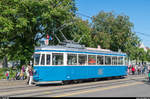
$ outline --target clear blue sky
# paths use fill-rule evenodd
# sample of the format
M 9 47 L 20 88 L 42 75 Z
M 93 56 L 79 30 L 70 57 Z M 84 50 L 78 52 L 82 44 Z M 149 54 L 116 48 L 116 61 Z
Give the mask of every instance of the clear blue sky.
M 108 12 L 114 11 L 115 15 L 122 14 L 126 15 L 130 17 L 130 20 L 134 25 L 133 31 L 137 32 L 141 32 L 142 33 L 137 33 L 137 36 L 141 39 L 145 46 L 149 47 L 150 49 L 150 0 L 75 0 L 76 2 L 76 7 L 78 8 L 78 12 L 89 16 L 93 16 L 98 14 L 99 12 L 103 10 L 103 11 Z M 90 22 L 90 18 L 87 18 L 83 16 L 80 16 L 84 19 L 82 20 L 88 19 Z M 140 34 L 143 33 L 145 34 Z

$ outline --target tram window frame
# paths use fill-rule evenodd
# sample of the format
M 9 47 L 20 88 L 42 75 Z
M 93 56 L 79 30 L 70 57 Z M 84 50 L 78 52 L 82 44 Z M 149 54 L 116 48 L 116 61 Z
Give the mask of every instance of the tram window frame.
M 51 62 L 52 58 L 52 54 L 50 53 L 46 53 L 46 59 L 45 57 L 46 66 L 50 66 L 52 63 Z M 47 64 L 48 59 L 47 61 L 47 55 L 50 55 L 49 64 Z
M 34 53 L 34 66 L 39 66 L 40 65 L 40 61 L 41 53 Z M 39 54 L 39 59 L 38 64 L 35 64 L 35 55 L 36 55 Z
M 123 56 L 118 56 L 118 65 L 123 65 L 123 61 L 124 62 Z M 121 59 L 122 57 L 122 61 Z
M 82 65 L 83 66 L 88 65 L 88 55 L 86 54 L 78 54 L 77 58 L 78 60 L 77 59 L 78 64 L 77 62 L 78 65 Z M 82 64 L 79 63 L 81 61 L 79 61 L 80 57 L 79 59 L 80 55 L 85 55 L 86 57 L 85 58 L 85 62 Z M 81 59 L 82 59 L 82 58 L 81 57 Z
M 67 65 L 78 65 L 78 54 L 72 53 L 67 53 Z M 76 55 L 76 60 L 75 58 L 76 62 L 73 62 L 76 64 L 68 64 L 69 61 L 68 56 L 71 55 Z M 71 59 L 71 61 L 72 61 L 72 60 Z
M 128 65 L 129 64 L 128 57 L 126 56 L 124 56 L 124 65 Z
M 64 53 L 59 53 L 55 52 L 51 54 L 52 56 L 52 65 L 55 66 L 60 66 L 64 65 Z M 62 59 L 61 62 L 60 60 L 61 64 L 54 64 L 53 58 L 53 54 L 62 54 Z
M 46 62 L 46 56 L 45 58 L 46 54 L 45 53 L 41 53 L 41 54 L 40 58 L 41 56 L 40 60 L 40 64 L 41 66 L 45 66 Z M 44 54 L 44 58 L 43 61 L 44 59 L 44 64 L 42 64 L 42 60 Z
M 97 65 L 104 65 L 104 60 L 105 56 L 103 55 L 97 55 Z M 102 57 L 102 62 L 101 60 L 102 64 L 99 64 L 98 61 L 99 60 L 98 57 Z
M 88 61 L 88 65 L 97 65 L 97 59 L 96 55 L 88 55 L 88 60 L 86 61 Z M 95 63 L 89 63 L 90 62 L 89 58 L 90 56 L 94 56 L 95 58 L 94 62 L 95 60 Z
M 112 60 L 111 56 L 105 56 L 105 65 L 112 65 Z M 108 61 L 106 57 L 110 58 L 110 62 L 108 64 L 107 61 Z
M 112 56 L 112 65 L 117 65 L 118 64 L 117 61 L 117 56 Z

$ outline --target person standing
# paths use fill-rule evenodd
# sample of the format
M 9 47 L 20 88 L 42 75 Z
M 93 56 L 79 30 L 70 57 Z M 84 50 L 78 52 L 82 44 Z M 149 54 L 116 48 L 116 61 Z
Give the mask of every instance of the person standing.
M 33 71 L 31 66 L 30 65 L 28 72 L 29 70 L 29 74 L 30 78 L 29 81 L 29 85 L 32 85 L 33 79 Z
M 134 75 L 135 71 L 134 65 L 132 68 L 132 75 Z
M 22 78 L 20 79 L 24 80 L 24 77 L 25 69 L 23 64 L 21 71 L 22 75 Z
M 127 69 L 128 75 L 130 74 L 130 70 L 128 66 L 128 71 Z
M 148 79 L 150 83 L 150 69 L 148 72 Z
M 138 75 L 140 75 L 141 71 L 141 67 L 139 65 L 138 67 Z
M 6 74 L 6 79 L 9 80 L 9 71 L 7 71 Z
M 30 65 L 27 65 L 26 69 L 25 73 L 26 71 L 27 80 L 27 84 L 29 84 L 30 75 L 29 74 L 29 69 Z
M 150 83 L 150 66 L 148 66 L 148 73 L 147 71 L 148 75 L 148 79 Z

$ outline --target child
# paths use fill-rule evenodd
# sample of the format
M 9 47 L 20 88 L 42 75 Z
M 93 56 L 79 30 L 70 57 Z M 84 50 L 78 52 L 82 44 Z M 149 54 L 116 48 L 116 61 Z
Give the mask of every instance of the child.
M 7 71 L 6 74 L 6 79 L 9 80 L 9 71 Z
M 22 70 L 21 69 L 20 75 L 20 79 L 23 80 L 24 80 L 24 74 Z

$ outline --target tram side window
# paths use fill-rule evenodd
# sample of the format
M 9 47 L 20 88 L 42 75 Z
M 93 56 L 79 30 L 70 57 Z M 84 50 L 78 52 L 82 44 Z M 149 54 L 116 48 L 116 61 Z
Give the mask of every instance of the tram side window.
M 63 53 L 52 53 L 52 65 L 63 65 Z
M 118 57 L 118 65 L 123 65 L 123 57 Z
M 103 65 L 104 63 L 104 56 L 102 56 L 98 55 L 97 58 L 97 65 Z
M 128 58 L 126 56 L 125 58 L 124 62 L 125 60 L 125 65 L 128 65 L 129 61 L 128 63 Z
M 112 65 L 117 65 L 117 58 L 118 57 L 114 56 L 112 58 Z
M 88 65 L 96 65 L 96 55 L 88 55 Z
M 87 56 L 88 55 L 80 54 L 79 53 L 78 58 L 79 65 L 87 65 Z
M 41 61 L 41 65 L 45 65 L 45 54 L 42 54 Z
M 40 55 L 41 54 L 35 54 L 34 57 L 34 65 L 39 65 Z
M 68 54 L 67 59 L 67 64 L 70 65 L 77 65 L 77 54 Z
M 46 65 L 50 65 L 51 56 L 52 55 L 48 54 L 46 56 Z
M 105 56 L 105 64 L 107 65 L 111 65 L 111 57 L 109 56 Z

